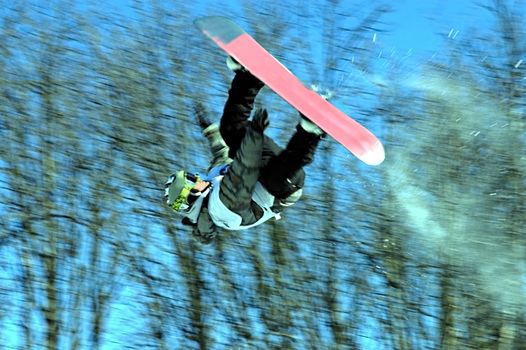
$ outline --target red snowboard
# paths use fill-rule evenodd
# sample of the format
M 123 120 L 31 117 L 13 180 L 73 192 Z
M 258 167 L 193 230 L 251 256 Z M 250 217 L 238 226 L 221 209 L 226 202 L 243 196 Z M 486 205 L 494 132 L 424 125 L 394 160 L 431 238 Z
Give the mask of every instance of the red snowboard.
M 295 108 L 302 113 L 366 164 L 375 165 L 382 163 L 385 157 L 384 149 L 380 141 L 368 130 L 324 99 L 318 94 L 302 84 L 297 77 L 293 74 L 235 23 L 227 18 L 218 16 L 211 16 L 198 19 L 194 22 L 198 28 L 228 54 Z

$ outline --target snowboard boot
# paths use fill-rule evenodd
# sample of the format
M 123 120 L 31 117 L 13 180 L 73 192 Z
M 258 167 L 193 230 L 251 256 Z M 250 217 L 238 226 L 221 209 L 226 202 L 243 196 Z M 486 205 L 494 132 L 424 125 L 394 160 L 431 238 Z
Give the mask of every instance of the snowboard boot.
M 314 123 L 311 121 L 304 115 L 300 113 L 301 119 L 299 124 L 302 128 L 304 130 L 310 133 L 323 137 L 327 134 Z M 311 87 L 312 90 L 320 95 L 323 99 L 327 100 L 327 101 L 331 99 L 334 95 L 333 91 L 326 89 L 321 89 L 318 85 L 312 84 Z
M 316 135 L 320 137 L 323 137 L 327 134 L 317 125 L 311 121 L 304 115 L 300 113 L 301 119 L 299 126 L 304 130 L 308 132 Z M 313 84 L 311 87 L 312 90 L 317 93 L 326 100 L 329 100 L 334 95 L 332 91 L 327 89 L 320 89 L 318 86 Z
M 311 121 L 304 115 L 300 113 L 301 119 L 299 123 L 299 126 L 305 131 L 309 133 L 314 134 L 320 137 L 324 137 L 326 134 L 320 127 Z
M 311 86 L 311 90 L 317 93 L 324 99 L 328 101 L 334 96 L 334 92 L 331 90 L 322 88 L 315 84 L 312 84 Z
M 228 56 L 226 60 L 227 67 L 232 71 L 236 73 L 239 72 L 246 72 L 247 70 L 232 57 L 230 56 Z

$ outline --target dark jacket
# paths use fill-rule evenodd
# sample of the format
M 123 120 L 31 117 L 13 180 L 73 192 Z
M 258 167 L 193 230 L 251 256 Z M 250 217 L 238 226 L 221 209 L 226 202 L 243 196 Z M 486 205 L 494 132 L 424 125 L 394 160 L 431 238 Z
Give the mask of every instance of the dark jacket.
M 248 127 L 234 159 L 228 156 L 229 150 L 221 136 L 217 124 L 212 124 L 203 131 L 209 142 L 213 157 L 208 170 L 221 165 L 230 164 L 221 182 L 220 193 L 221 202 L 231 210 L 241 216 L 243 225 L 250 225 L 258 221 L 263 216 L 263 209 L 252 200 L 252 194 L 260 176 L 260 169 L 264 163 L 263 152 L 265 137 L 262 130 L 255 130 L 252 126 Z M 216 236 L 218 229 L 211 219 L 208 210 L 208 202 L 206 198 L 196 223 L 193 228 L 193 234 L 204 242 L 208 242 Z M 282 150 L 274 143 L 276 153 L 272 152 L 274 155 Z M 281 209 L 276 205 L 276 213 Z M 183 223 L 190 224 L 186 219 Z

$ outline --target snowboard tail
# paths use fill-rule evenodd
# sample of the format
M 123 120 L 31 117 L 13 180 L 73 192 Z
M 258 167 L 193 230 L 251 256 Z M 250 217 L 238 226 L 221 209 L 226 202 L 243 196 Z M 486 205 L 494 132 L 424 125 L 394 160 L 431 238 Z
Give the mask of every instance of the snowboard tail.
M 351 152 L 358 158 L 369 165 L 377 165 L 383 162 L 385 155 L 383 145 L 370 131 L 338 109 L 315 92 L 305 86 L 301 81 L 248 34 L 232 21 L 224 17 L 216 16 L 199 18 L 195 22 L 196 26 L 208 37 L 215 42 L 218 46 L 271 89 L 322 129 Z

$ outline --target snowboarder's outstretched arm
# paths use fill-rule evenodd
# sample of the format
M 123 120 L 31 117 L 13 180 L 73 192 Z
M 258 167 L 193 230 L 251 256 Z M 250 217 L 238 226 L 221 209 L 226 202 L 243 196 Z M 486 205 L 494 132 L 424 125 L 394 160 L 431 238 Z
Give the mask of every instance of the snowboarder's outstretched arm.
M 213 168 L 217 166 L 231 163 L 233 161 L 229 156 L 229 148 L 224 141 L 220 132 L 218 124 L 210 122 L 207 117 L 207 113 L 204 106 L 200 102 L 196 102 L 194 108 L 197 120 L 202 129 L 203 135 L 207 138 L 212 155 L 212 159 L 207 170 L 208 173 Z
M 213 168 L 217 166 L 231 163 L 232 161 L 228 154 L 229 152 L 229 148 L 224 141 L 219 131 L 219 124 L 213 123 L 203 130 L 203 136 L 207 137 L 212 154 L 212 159 L 208 168 L 207 171 L 208 172 Z
M 224 205 L 234 212 L 242 216 L 242 225 L 249 225 L 259 220 L 263 214 L 263 210 L 256 204 L 252 200 L 252 195 L 259 177 L 262 164 L 262 156 L 264 137 L 263 133 L 265 129 L 269 124 L 267 110 L 259 108 L 254 113 L 252 121 L 246 131 L 239 148 L 236 153 L 235 157 L 221 183 L 220 192 L 219 196 Z

